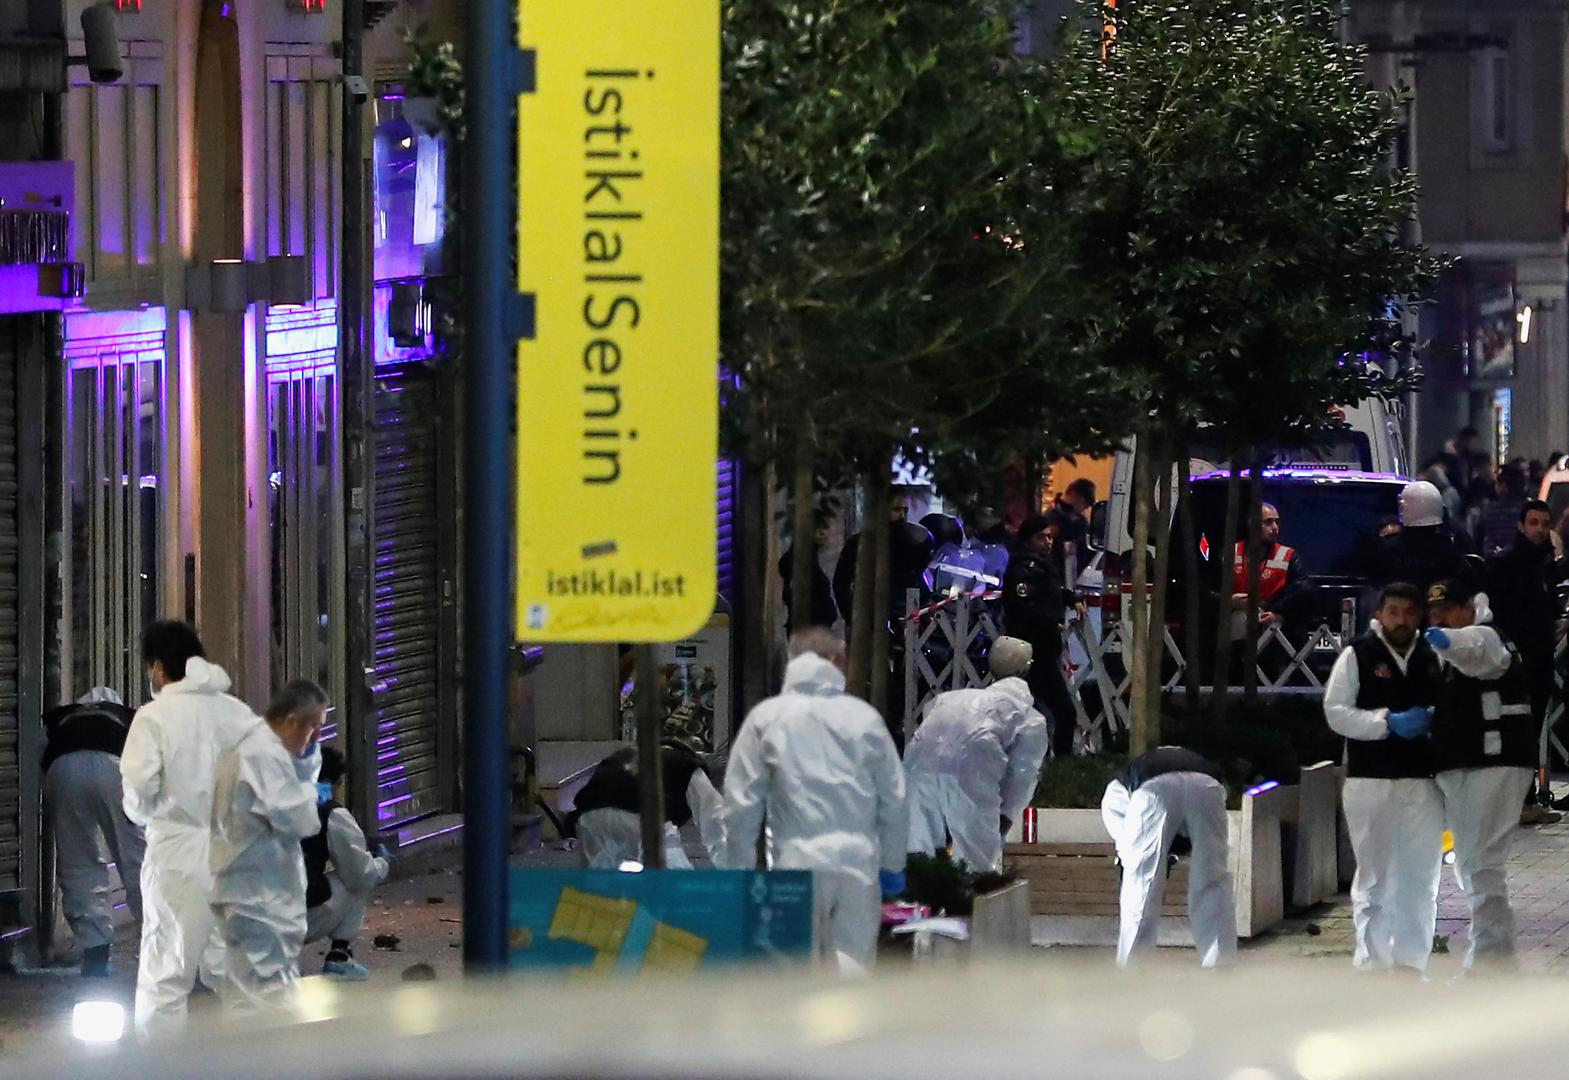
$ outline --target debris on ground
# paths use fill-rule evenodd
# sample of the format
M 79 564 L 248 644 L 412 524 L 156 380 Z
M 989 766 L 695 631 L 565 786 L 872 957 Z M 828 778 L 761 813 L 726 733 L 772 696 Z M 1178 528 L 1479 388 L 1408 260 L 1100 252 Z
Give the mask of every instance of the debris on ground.
M 412 965 L 404 970 L 402 974 L 402 980 L 408 982 L 420 982 L 435 981 L 436 977 L 435 969 L 429 964 L 423 962 Z
M 387 933 L 374 935 L 373 944 L 376 949 L 390 951 L 397 951 L 401 940 L 399 935 Z

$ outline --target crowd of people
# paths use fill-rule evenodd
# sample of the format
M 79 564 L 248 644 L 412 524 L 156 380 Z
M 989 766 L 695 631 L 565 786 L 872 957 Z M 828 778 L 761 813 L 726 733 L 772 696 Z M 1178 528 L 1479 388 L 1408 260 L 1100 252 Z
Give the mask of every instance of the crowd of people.
M 236 1010 L 281 1008 L 293 998 L 306 941 L 328 941 L 324 975 L 358 981 L 368 973 L 352 956 L 352 942 L 363 924 L 370 891 L 388 875 L 386 854 L 371 854 L 360 826 L 335 800 L 344 758 L 318 741 L 328 702 L 317 684 L 299 679 L 278 690 L 262 718 L 230 693 L 229 676 L 209 659 L 190 625 L 169 621 L 152 624 L 142 638 L 142 656 L 153 698 L 133 713 L 110 688 L 98 688 L 46 716 L 45 808 L 55 839 L 64 914 L 82 950 L 82 975 L 107 976 L 115 938 L 105 846 L 116 864 L 140 936 L 134 1023 L 143 1036 L 173 1035 L 183 1029 L 190 997 L 200 983 Z

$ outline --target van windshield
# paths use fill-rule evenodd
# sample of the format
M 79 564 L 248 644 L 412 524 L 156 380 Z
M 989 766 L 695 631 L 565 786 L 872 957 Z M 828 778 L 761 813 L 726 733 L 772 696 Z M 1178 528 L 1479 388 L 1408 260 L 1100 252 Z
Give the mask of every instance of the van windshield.
M 1398 485 L 1345 482 L 1282 482 L 1266 479 L 1263 486 L 1264 500 L 1279 509 L 1281 520 L 1280 541 L 1298 551 L 1308 572 L 1316 577 L 1356 577 L 1364 573 L 1381 522 L 1398 514 Z M 1201 557 L 1212 560 L 1225 524 L 1226 480 L 1197 480 L 1193 485 L 1193 504 Z

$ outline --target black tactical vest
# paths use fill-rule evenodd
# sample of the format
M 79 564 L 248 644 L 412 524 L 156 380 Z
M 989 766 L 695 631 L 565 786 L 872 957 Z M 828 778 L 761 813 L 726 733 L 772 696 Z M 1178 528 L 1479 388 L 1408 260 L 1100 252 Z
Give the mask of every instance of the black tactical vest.
M 1417 640 L 1403 673 L 1383 640 L 1371 632 L 1354 641 L 1351 647 L 1358 670 L 1357 708 L 1368 710 L 1386 709 L 1391 713 L 1437 703 L 1440 678 L 1436 655 L 1425 642 Z M 1391 734 L 1383 740 L 1346 739 L 1347 777 L 1390 779 L 1430 778 L 1435 773 L 1432 738 L 1405 739 Z
M 1501 678 L 1486 681 L 1464 675 L 1451 665 L 1443 664 L 1441 692 L 1432 728 L 1437 770 L 1496 766 L 1536 768 L 1538 761 L 1539 725 L 1531 710 L 1529 689 L 1520 654 L 1512 641 L 1495 627 L 1491 627 L 1500 637 L 1511 654 L 1511 665 Z
M 308 908 L 314 908 L 327 901 L 332 895 L 331 885 L 326 875 L 326 868 L 329 861 L 329 853 L 327 835 L 327 824 L 332 812 L 340 807 L 334 800 L 317 805 L 321 827 L 317 834 L 301 841 L 302 853 L 306 872 L 307 890 L 306 896 Z

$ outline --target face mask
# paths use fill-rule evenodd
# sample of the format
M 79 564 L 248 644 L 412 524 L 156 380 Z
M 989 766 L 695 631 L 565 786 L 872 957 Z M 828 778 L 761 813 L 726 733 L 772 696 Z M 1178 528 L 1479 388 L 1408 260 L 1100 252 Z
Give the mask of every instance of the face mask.
M 333 797 L 333 784 L 325 782 L 318 782 L 316 786 L 318 791 L 318 805 L 324 805 L 332 801 Z
M 317 750 L 319 743 L 319 736 L 314 736 L 296 756 L 302 760 L 310 758 Z

